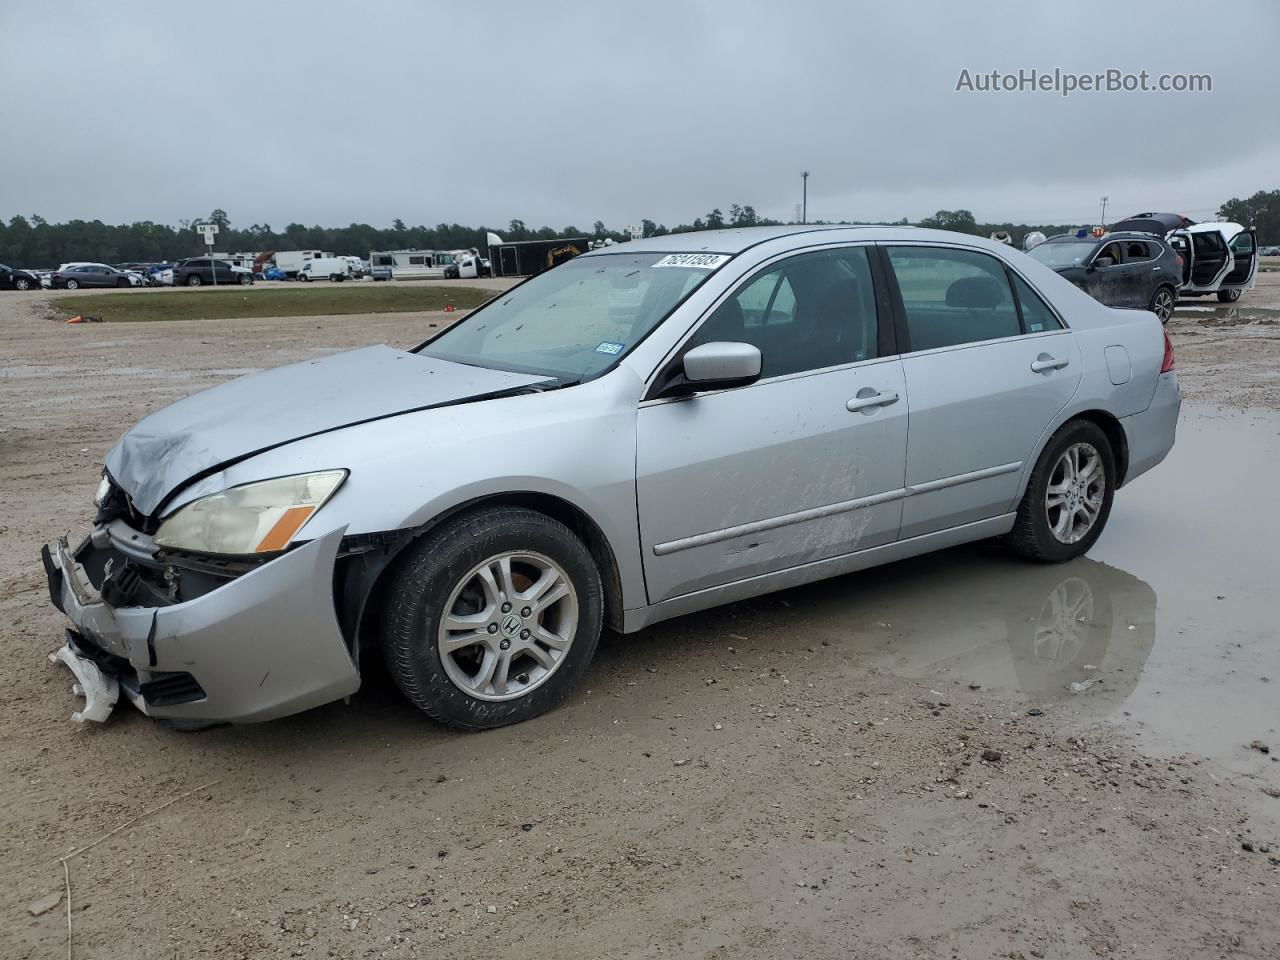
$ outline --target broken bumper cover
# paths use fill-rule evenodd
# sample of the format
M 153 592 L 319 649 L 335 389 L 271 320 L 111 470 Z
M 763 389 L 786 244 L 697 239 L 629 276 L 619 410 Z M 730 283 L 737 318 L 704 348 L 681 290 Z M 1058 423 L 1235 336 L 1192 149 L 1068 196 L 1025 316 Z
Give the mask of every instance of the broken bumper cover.
M 56 546 L 56 563 L 46 554 L 51 597 L 93 649 L 73 651 L 74 655 L 119 665 L 136 674 L 136 683 L 121 682 L 121 688 L 142 711 L 154 717 L 213 722 L 259 722 L 291 714 L 347 696 L 359 687 L 359 675 L 343 637 L 334 608 L 334 562 L 345 530 L 340 528 L 276 558 L 195 599 L 169 606 L 112 608 L 99 596 L 63 539 Z

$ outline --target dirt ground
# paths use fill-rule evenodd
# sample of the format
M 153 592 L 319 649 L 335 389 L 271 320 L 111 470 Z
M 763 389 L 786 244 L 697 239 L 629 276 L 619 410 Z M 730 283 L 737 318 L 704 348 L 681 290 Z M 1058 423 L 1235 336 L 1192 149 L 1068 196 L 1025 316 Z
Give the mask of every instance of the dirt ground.
M 69 862 L 75 958 L 443 957 L 954 958 L 1276 958 L 1280 935 L 1280 672 L 1274 636 L 1273 553 L 1253 545 L 1280 535 L 1268 489 L 1227 485 L 1223 506 L 1178 484 L 1249 448 L 1238 472 L 1251 474 L 1280 456 L 1280 274 L 1271 273 L 1237 305 L 1186 303 L 1170 325 L 1187 402 L 1175 456 L 1118 498 L 1109 529 L 1090 558 L 1052 569 L 1016 563 L 989 546 L 968 547 L 699 614 L 605 642 L 581 686 L 558 711 L 523 725 L 478 735 L 451 734 L 412 711 L 374 663 L 352 701 L 269 724 L 179 735 L 123 707 L 103 726 L 71 724 L 70 674 L 44 657 L 59 644 L 63 619 L 50 607 L 37 550 L 59 533 L 86 529 L 101 459 L 125 428 L 149 410 L 239 374 L 375 341 L 410 346 L 452 316 L 423 314 L 71 326 L 49 320 L 45 294 L 0 294 L 0 616 L 5 694 L 0 701 L 0 867 L 4 871 L 0 956 L 18 959 L 66 955 L 66 901 L 34 916 L 30 904 L 63 888 L 59 857 L 126 826 Z

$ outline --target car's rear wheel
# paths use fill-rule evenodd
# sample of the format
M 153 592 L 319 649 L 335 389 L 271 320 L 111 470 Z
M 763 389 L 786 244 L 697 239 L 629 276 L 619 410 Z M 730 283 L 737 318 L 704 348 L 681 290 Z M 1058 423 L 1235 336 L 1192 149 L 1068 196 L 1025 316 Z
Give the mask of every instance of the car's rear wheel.
M 1160 286 L 1153 294 L 1148 309 L 1157 315 L 1163 324 L 1168 322 L 1174 311 L 1176 303 L 1176 295 L 1170 287 Z
M 1113 501 L 1117 476 L 1114 454 L 1104 431 L 1091 421 L 1075 420 L 1067 423 L 1053 435 L 1041 454 L 1018 509 L 1014 527 L 1005 540 L 1014 552 L 1039 562 L 1063 562 L 1084 554 L 1096 541 L 1106 524 Z
M 200 276 L 196 274 L 192 274 L 188 276 L 186 283 L 188 286 L 197 287 L 202 285 L 202 280 Z
M 1228 303 L 1232 303 L 1239 300 L 1242 292 L 1240 289 L 1228 289 L 1217 291 L 1217 297 L 1220 302 Z
M 409 548 L 399 564 L 387 595 L 383 624 L 383 652 L 393 679 L 411 702 L 434 719 L 463 729 L 487 729 L 530 719 L 559 704 L 584 671 L 598 644 L 603 614 L 600 574 L 588 549 L 566 526 L 543 514 L 521 507 L 484 508 L 440 526 Z

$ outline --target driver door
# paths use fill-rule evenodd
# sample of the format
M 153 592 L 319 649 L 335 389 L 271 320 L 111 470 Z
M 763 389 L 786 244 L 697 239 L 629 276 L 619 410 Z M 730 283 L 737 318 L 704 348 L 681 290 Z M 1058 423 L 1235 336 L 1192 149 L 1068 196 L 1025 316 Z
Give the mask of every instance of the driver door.
M 882 355 L 877 297 L 866 246 L 852 246 L 796 255 L 760 269 L 704 320 L 683 349 L 714 341 L 748 342 L 762 350 L 762 379 L 748 386 L 681 397 L 646 399 L 638 411 L 636 486 L 646 581 L 651 603 L 892 542 L 898 537 L 907 439 L 907 405 L 902 364 L 896 355 Z

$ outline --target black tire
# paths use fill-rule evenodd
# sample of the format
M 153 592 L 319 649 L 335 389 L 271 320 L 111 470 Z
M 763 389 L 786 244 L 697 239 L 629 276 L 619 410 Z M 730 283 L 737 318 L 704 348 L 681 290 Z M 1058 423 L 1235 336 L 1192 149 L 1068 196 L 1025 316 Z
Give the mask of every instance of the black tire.
M 240 286 L 245 286 L 249 285 L 252 281 L 252 276 L 244 274 L 240 274 L 238 282 Z
M 1117 473 L 1114 453 L 1105 433 L 1095 424 L 1086 420 L 1073 420 L 1065 424 L 1050 438 L 1036 464 L 1018 508 L 1014 527 L 1006 537 L 1006 545 L 1015 553 L 1030 560 L 1046 563 L 1065 562 L 1086 553 L 1102 533 L 1108 519 L 1115 493 Z M 1104 470 L 1104 485 L 1101 508 L 1088 532 L 1074 543 L 1064 543 L 1055 536 L 1050 527 L 1046 498 L 1051 479 L 1059 460 L 1068 449 L 1078 443 L 1090 444 L 1098 451 Z
M 296 279 L 303 282 L 310 282 L 310 276 L 301 272 L 297 275 Z
M 1163 285 L 1154 290 L 1147 309 L 1158 316 L 1163 324 L 1167 324 L 1176 306 L 1177 293 L 1171 286 Z
M 201 286 L 203 281 L 199 275 L 194 273 L 187 276 L 186 284 L 191 287 L 197 287 Z
M 70 279 L 65 282 L 65 288 L 69 290 L 74 290 L 79 288 L 79 282 L 73 279 Z
M 118 288 L 126 288 L 131 286 L 131 282 L 127 279 L 117 279 L 116 286 Z
M 601 631 L 603 615 L 602 588 L 598 569 L 589 551 L 567 527 L 542 513 L 518 507 L 489 507 L 450 521 L 417 540 L 399 559 L 384 606 L 382 643 L 385 660 L 393 679 L 410 702 L 436 721 L 467 730 L 489 729 L 530 719 L 559 704 L 578 680 L 594 654 Z M 496 701 L 476 698 L 450 680 L 435 640 L 446 601 L 468 572 L 491 557 L 512 550 L 535 551 L 559 564 L 576 590 L 578 619 L 573 639 L 559 664 L 541 684 L 514 699 Z
M 1242 292 L 1240 289 L 1228 289 L 1217 291 L 1217 298 L 1220 302 L 1229 303 L 1234 303 L 1240 299 Z
M 15 289 L 19 291 L 25 291 L 31 288 L 31 281 L 24 277 L 19 277 L 14 282 Z

